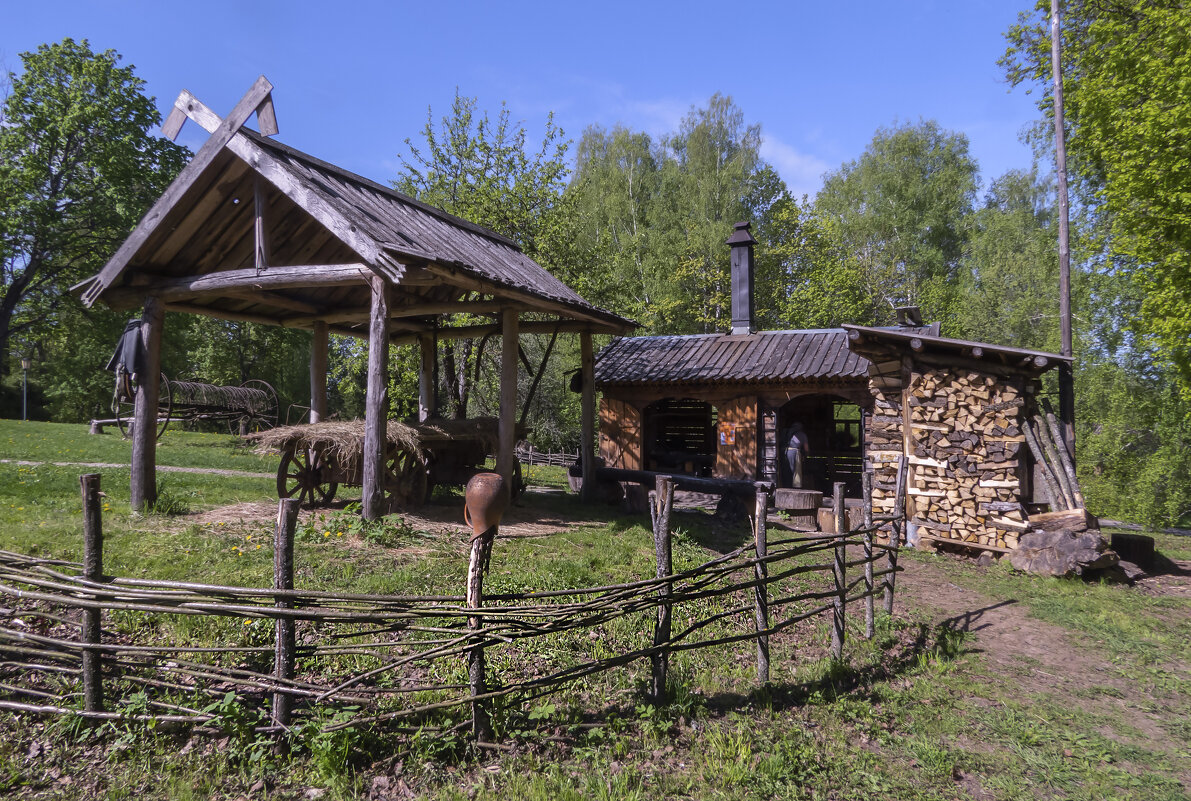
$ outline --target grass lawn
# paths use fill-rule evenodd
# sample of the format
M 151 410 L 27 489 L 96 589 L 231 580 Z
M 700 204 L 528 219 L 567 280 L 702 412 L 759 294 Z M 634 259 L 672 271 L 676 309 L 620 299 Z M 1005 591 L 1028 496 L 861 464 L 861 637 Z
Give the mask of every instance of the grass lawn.
M 550 697 L 499 713 L 496 725 L 509 751 L 476 750 L 464 738 L 397 735 L 360 728 L 333 734 L 305 733 L 292 754 L 276 757 L 246 736 L 217 740 L 155 730 L 128 721 L 96 730 L 0 712 L 0 795 L 19 798 L 309 798 L 325 790 L 324 798 L 551 799 L 870 799 L 1186 799 L 1191 779 L 1191 592 L 1153 584 L 1133 588 L 1029 577 L 948 557 L 906 552 L 895 617 L 880 617 L 877 639 L 865 643 L 852 613 L 844 664 L 827 660 L 827 619 L 810 620 L 773 639 L 773 684 L 755 685 L 751 642 L 674 655 L 671 703 L 660 708 L 646 704 L 647 663 L 599 674 Z M 262 586 L 272 575 L 271 516 L 239 516 L 226 508 L 267 510 L 275 501 L 272 479 L 200 473 L 164 474 L 163 494 L 181 514 L 137 516 L 128 513 L 128 470 L 104 469 L 105 570 L 113 574 Z M 556 489 L 566 483 L 562 470 L 531 468 L 528 482 L 552 491 L 530 491 L 524 503 L 544 518 L 580 521 L 549 533 L 499 539 L 485 589 L 494 592 L 602 584 L 652 576 L 655 558 L 647 520 L 584 506 Z M 342 512 L 305 516 L 295 552 L 299 587 L 399 593 L 458 593 L 466 571 L 466 537 L 413 517 L 364 530 Z M 79 468 L 0 464 L 0 548 L 69 559 L 80 557 Z M 0 422 L 0 459 L 127 463 L 129 444 L 112 435 L 90 437 L 85 426 Z M 519 670 L 638 647 L 651 631 L 648 620 L 624 617 L 591 633 L 556 636 L 533 653 L 494 650 L 493 670 Z M 272 472 L 277 460 L 241 451 L 232 437 L 168 431 L 159 450 L 159 464 Z M 217 621 L 118 616 L 104 623 L 119 631 L 172 641 L 268 643 L 268 632 Z M 675 516 L 675 568 L 699 564 L 745 536 L 744 526 L 722 527 L 700 512 L 682 512 Z M 1159 551 L 1173 560 L 1191 560 L 1191 541 L 1159 535 Z M 460 504 L 457 495 L 440 491 L 437 505 L 446 520 Z M 463 674 L 462 661 L 442 668 Z

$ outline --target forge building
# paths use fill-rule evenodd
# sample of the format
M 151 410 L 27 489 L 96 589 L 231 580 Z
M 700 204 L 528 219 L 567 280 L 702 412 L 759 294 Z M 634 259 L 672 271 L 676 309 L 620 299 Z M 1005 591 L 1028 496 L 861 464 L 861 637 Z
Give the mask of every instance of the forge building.
M 859 496 L 860 474 L 868 465 L 874 470 L 874 500 L 879 511 L 892 512 L 898 455 L 907 455 L 907 517 L 924 540 L 945 540 L 991 550 L 1013 550 L 1029 513 L 1050 499 L 1034 481 L 1034 462 L 1021 421 L 1035 415 L 1041 374 L 1064 360 L 1059 355 L 940 337 L 938 324 L 924 326 L 914 310 L 902 310 L 899 326 L 884 328 L 853 326 L 823 330 L 756 331 L 753 325 L 753 240 L 747 223 L 739 223 L 728 243 L 732 249 L 732 330 L 724 334 L 619 338 L 598 354 L 594 377 L 602 397 L 599 409 L 599 453 L 608 467 L 729 479 L 768 480 L 788 489 L 795 479 L 783 465 L 788 430 L 801 422 L 807 439 L 801 487 L 829 493 L 833 482 L 845 482 L 849 497 Z

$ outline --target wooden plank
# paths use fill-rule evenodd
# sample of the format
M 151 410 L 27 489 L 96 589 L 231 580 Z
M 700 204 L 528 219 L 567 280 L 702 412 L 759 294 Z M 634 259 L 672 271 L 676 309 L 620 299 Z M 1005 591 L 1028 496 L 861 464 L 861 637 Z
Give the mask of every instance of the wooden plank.
M 91 306 L 122 272 L 132 258 L 164 218 L 174 207 L 202 172 L 206 169 L 273 88 L 263 74 L 223 120 L 211 131 L 211 135 L 198 152 L 150 209 L 100 272 L 96 279 L 84 293 L 82 299 L 85 305 Z
M 364 449 L 363 454 L 363 517 L 367 520 L 378 520 L 386 513 L 384 493 L 385 473 L 385 458 L 389 401 L 387 392 L 389 343 L 388 322 L 389 284 L 382 276 L 374 276 L 371 281 L 372 303 L 369 331 Z
M 327 362 L 329 338 L 327 324 L 316 322 L 313 327 L 310 368 L 310 381 L 311 393 L 309 423 L 317 423 L 326 418 L 327 410 Z
M 516 433 L 519 335 L 518 328 L 519 318 L 516 310 L 509 309 L 502 312 L 502 337 L 498 447 L 496 458 L 496 470 L 502 476 L 507 492 L 511 492 L 515 457 Z
M 104 300 L 114 309 L 128 308 L 142 302 L 151 294 L 164 302 L 199 299 L 205 296 L 218 298 L 231 291 L 277 290 L 350 285 L 366 285 L 373 274 L 366 264 L 359 262 L 337 264 L 296 265 L 284 267 L 275 267 L 259 272 L 252 268 L 226 269 L 204 275 L 162 279 L 139 286 L 114 289 L 105 294 Z
M 161 359 L 161 347 L 165 308 L 155 297 L 148 297 L 145 302 L 140 329 L 144 358 L 141 375 L 137 376 L 138 388 L 135 400 L 135 419 L 130 467 L 130 493 L 132 510 L 146 513 L 157 500 L 156 469 L 156 448 Z
M 278 134 L 279 130 L 276 119 L 275 109 L 271 93 L 268 94 L 257 108 L 256 111 L 260 133 L 266 136 L 273 136 Z

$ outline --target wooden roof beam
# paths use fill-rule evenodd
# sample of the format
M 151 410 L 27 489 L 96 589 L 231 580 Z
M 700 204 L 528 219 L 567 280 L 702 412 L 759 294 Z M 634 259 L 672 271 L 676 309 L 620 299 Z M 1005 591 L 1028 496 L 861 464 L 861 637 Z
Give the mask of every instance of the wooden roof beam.
M 190 276 L 152 281 L 143 285 L 115 288 L 105 293 L 105 301 L 115 309 L 130 308 L 141 304 L 146 296 L 155 296 L 166 302 L 194 299 L 209 295 L 235 294 L 247 291 L 297 289 L 324 286 L 365 285 L 372 272 L 368 265 L 360 263 L 331 265 L 300 265 L 270 268 L 259 271 L 253 268 L 223 270 L 199 276 Z
M 390 319 L 399 319 L 411 317 L 434 316 L 457 314 L 495 314 L 510 306 L 508 301 L 474 301 L 413 303 L 403 306 L 390 308 Z M 284 319 L 281 324 L 287 327 L 305 328 L 319 320 L 329 323 L 356 322 L 367 321 L 370 311 L 369 307 L 361 306 L 320 314 L 316 313 Z
M 577 333 L 598 331 L 599 327 L 587 322 L 572 320 L 560 321 L 523 321 L 519 323 L 519 334 L 549 334 L 556 330 L 560 333 Z M 451 327 L 434 329 L 435 337 L 441 341 L 479 338 L 490 335 L 501 334 L 502 328 L 498 322 L 493 324 Z M 392 337 L 392 344 L 397 345 L 410 344 L 418 340 L 416 335 L 400 334 Z
M 626 333 L 634 327 L 610 321 L 608 315 L 595 310 L 589 311 L 569 303 L 538 297 L 527 291 L 472 276 L 455 266 L 438 263 L 428 263 L 423 266 L 426 271 L 462 288 L 474 290 L 485 294 L 508 298 L 520 302 L 530 310 L 554 313 L 576 320 L 587 321 L 586 330 L 598 329 L 610 333 Z

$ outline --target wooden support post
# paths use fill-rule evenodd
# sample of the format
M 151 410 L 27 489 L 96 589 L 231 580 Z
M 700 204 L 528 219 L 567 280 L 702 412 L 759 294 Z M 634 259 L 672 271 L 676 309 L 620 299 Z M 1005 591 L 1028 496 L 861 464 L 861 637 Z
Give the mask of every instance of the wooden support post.
M 389 325 L 389 289 L 386 279 L 374 275 L 371 280 L 371 300 L 368 355 L 364 449 L 363 456 L 363 500 L 362 517 L 367 520 L 377 520 L 386 513 L 385 492 L 385 459 L 387 448 L 387 426 L 389 407 L 387 388 L 388 383 Z
M 327 322 L 319 320 L 313 324 L 310 366 L 310 406 L 309 423 L 317 423 L 327 418 L 327 409 L 328 329 Z
M 767 516 L 769 500 L 768 492 L 759 485 L 756 490 L 754 524 L 755 553 L 758 560 L 755 566 L 755 621 L 758 632 L 757 643 L 757 682 L 766 685 L 770 680 L 770 657 L 768 628 L 769 624 L 767 589 L 768 572 L 766 563 L 762 561 L 768 554 L 767 543 Z
M 434 338 L 430 335 L 420 335 L 418 339 L 420 355 L 419 378 L 419 398 L 418 418 L 422 423 L 436 414 L 436 395 L 435 378 L 436 352 Z
M 507 309 L 502 312 L 502 338 L 498 450 L 496 456 L 496 472 L 502 476 L 507 493 L 513 494 L 513 477 L 515 460 L 518 376 L 519 320 L 516 309 Z
M 466 602 L 469 609 L 481 610 L 483 600 L 483 576 L 486 571 L 495 537 L 498 532 L 498 526 L 492 526 L 479 535 L 472 537 L 467 578 Z M 483 643 L 477 642 L 470 647 L 468 654 L 469 686 L 472 698 L 477 698 L 486 693 L 486 663 Z M 492 736 L 490 715 L 486 700 L 472 700 L 472 732 L 478 742 L 489 742 Z M 483 618 L 477 614 L 468 617 L 468 628 L 474 631 L 483 628 Z
M 584 501 L 593 502 L 596 497 L 595 460 L 596 454 L 596 442 L 594 368 L 594 358 L 591 332 L 582 332 L 580 336 L 581 354 L 581 442 L 580 461 L 582 473 L 582 482 L 581 496 Z
M 872 485 L 873 473 L 866 469 L 862 473 L 863 524 L 865 528 L 863 539 L 863 546 L 865 563 L 864 572 L 866 593 L 865 604 L 865 639 L 872 639 L 875 634 L 873 547 L 874 536 L 873 527 Z
M 99 474 L 85 474 L 80 476 L 84 525 L 83 570 L 82 578 L 96 583 L 103 579 L 102 554 L 103 542 Z M 103 712 L 102 657 L 100 651 L 89 648 L 82 653 L 82 669 L 84 700 L 84 709 L 89 712 Z M 94 646 L 101 643 L 101 609 L 84 609 L 81 642 Z
M 898 549 L 902 546 L 904 528 L 908 519 L 905 508 L 908 462 L 907 456 L 903 453 L 899 455 L 895 487 L 895 502 L 893 511 L 898 517 L 891 522 L 890 548 L 887 552 L 888 570 L 884 582 L 884 611 L 891 616 L 894 608 L 894 596 L 898 556 Z
M 300 503 L 299 499 L 286 498 L 279 501 L 275 530 L 274 551 L 274 590 L 294 590 L 294 536 Z M 283 617 L 275 621 L 275 656 L 274 677 L 279 683 L 289 683 L 294 677 L 296 657 L 295 622 L 293 618 Z M 292 696 L 284 692 L 274 692 L 272 700 L 272 722 L 278 726 L 288 729 L 292 718 Z M 293 608 L 293 600 L 279 596 L 274 603 L 277 609 Z
M 130 470 L 130 493 L 132 510 L 142 512 L 148 512 L 157 500 L 156 471 L 156 444 L 161 362 L 161 348 L 164 308 L 156 297 L 151 296 L 145 299 L 140 331 L 143 353 L 142 374 L 135 376 L 138 384 L 135 402 L 135 419 Z
M 836 593 L 833 602 L 833 624 L 831 646 L 832 657 L 836 660 L 842 659 L 845 636 L 846 562 L 846 538 L 847 531 L 844 489 L 844 484 L 836 481 L 833 488 L 834 508 L 837 544 L 834 550 L 833 575 Z
M 659 579 L 669 576 L 673 573 L 670 523 L 674 493 L 674 483 L 672 477 L 658 476 L 650 506 L 657 563 L 656 574 Z M 669 599 L 672 588 L 668 582 L 658 587 L 659 602 L 655 624 L 653 645 L 664 649 L 651 655 L 651 695 L 654 703 L 663 703 L 667 697 L 668 653 L 663 647 L 670 641 L 672 611 Z

